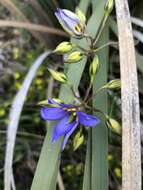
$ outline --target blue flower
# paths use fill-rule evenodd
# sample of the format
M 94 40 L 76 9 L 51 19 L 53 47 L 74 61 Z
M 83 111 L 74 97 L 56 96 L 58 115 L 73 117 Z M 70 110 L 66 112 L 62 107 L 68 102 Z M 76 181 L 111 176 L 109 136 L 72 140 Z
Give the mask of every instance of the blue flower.
M 82 38 L 84 34 L 85 26 L 85 25 L 76 14 L 70 11 L 65 9 L 60 9 L 58 7 L 55 13 L 56 16 L 59 22 L 62 26 L 66 32 L 67 32 L 71 35 L 76 38 Z
M 99 124 L 100 120 L 96 117 L 92 115 L 87 114 L 81 111 L 80 111 L 73 105 L 68 104 L 60 103 L 52 99 L 48 99 L 48 103 L 49 107 L 42 107 L 41 110 L 41 115 L 44 120 L 54 121 L 58 121 L 58 123 L 53 127 L 52 140 L 53 143 L 57 141 L 61 136 L 64 136 L 64 139 L 62 143 L 62 150 L 63 150 L 69 138 L 75 130 L 79 124 L 90 127 L 93 127 Z

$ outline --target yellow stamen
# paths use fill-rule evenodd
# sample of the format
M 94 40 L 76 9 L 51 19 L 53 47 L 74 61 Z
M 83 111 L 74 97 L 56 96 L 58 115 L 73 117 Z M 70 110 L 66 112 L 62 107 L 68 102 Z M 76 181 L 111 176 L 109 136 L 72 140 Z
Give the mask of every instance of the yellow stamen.
M 80 24 L 77 24 L 75 27 L 75 28 L 77 32 L 81 32 L 81 28 Z
M 76 108 L 68 108 L 67 111 L 72 112 L 72 111 L 76 111 Z
M 73 112 L 73 116 L 76 116 L 76 112 Z

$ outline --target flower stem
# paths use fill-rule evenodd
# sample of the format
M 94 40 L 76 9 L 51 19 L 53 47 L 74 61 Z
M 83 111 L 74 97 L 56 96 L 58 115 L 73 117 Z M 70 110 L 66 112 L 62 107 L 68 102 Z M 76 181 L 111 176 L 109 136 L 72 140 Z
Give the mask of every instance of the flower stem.
M 74 44 L 71 46 L 79 49 L 84 52 L 88 52 L 90 50 L 85 49 L 82 47 L 76 44 Z
M 103 45 L 98 48 L 91 50 L 95 53 L 99 51 L 108 46 L 113 45 L 118 45 L 118 42 L 111 41 Z
M 75 98 L 80 99 L 80 98 L 81 97 L 77 96 L 72 84 L 68 83 L 65 83 L 68 85 L 72 92 Z
M 83 102 L 87 102 L 86 101 L 88 98 L 90 91 L 92 87 L 92 82 L 90 82 L 89 86 L 86 92 Z
M 90 103 L 90 100 L 96 96 L 101 90 L 106 89 L 102 87 L 98 89 L 97 90 L 94 94 L 94 95 L 87 98 L 85 102 L 86 102 L 86 105 L 89 101 Z
M 100 27 L 98 29 L 97 35 L 95 37 L 93 41 L 93 42 L 95 45 L 98 41 L 103 30 L 105 26 L 105 24 L 109 15 L 106 11 L 104 14 L 104 15 L 103 19 L 102 19 Z
M 106 118 L 107 118 L 107 114 L 106 114 L 102 111 L 99 109 L 94 108 L 87 105 L 85 106 L 88 110 L 89 109 L 95 112 L 99 112 L 101 114 Z

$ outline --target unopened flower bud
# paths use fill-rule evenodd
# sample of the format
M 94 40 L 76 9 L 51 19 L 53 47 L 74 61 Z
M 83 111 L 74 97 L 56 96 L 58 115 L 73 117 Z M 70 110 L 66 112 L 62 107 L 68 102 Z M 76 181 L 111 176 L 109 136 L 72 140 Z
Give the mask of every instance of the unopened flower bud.
M 54 79 L 60 82 L 65 83 L 67 82 L 67 78 L 65 74 L 54 70 L 53 69 L 49 69 L 48 67 L 48 69 L 50 73 Z
M 48 100 L 43 100 L 39 102 L 38 103 L 37 105 L 41 106 L 50 104 L 48 102 Z
M 113 89 L 117 89 L 121 87 L 121 83 L 120 79 L 114 79 L 116 80 L 112 80 L 105 85 L 104 88 Z
M 104 7 L 105 10 L 108 14 L 112 11 L 114 3 L 114 1 L 112 0 L 107 0 L 106 4 L 105 5 L 105 9 Z
M 71 35 L 76 38 L 80 38 L 84 37 L 84 35 L 85 25 L 81 22 L 79 17 L 74 13 L 70 11 L 65 9 L 61 9 L 57 8 L 57 12 L 56 10 L 55 14 L 58 20 L 66 32 L 67 32 Z
M 63 42 L 59 44 L 53 52 L 54 53 L 61 54 L 61 55 L 68 52 L 72 49 L 72 44 L 69 42 Z
M 91 79 L 92 80 L 93 80 L 96 74 L 99 69 L 100 65 L 99 64 L 99 59 L 97 55 L 96 55 L 93 60 L 91 64 L 90 63 L 89 72 Z
M 55 107 L 55 104 L 57 107 L 57 101 L 59 104 L 64 102 L 60 99 L 58 98 L 51 98 L 53 99 L 47 98 L 49 99 L 43 100 L 37 103 L 39 104 L 36 105 L 43 106 L 47 106 L 47 105 L 51 107 Z
M 82 52 L 76 51 L 75 51 L 70 54 L 68 56 L 65 60 L 66 63 L 74 63 L 79 62 L 82 58 L 83 57 L 81 53 Z
M 121 133 L 121 127 L 119 123 L 114 119 L 111 118 L 107 116 L 107 120 L 106 123 L 107 127 L 113 131 L 114 132 L 120 135 Z
M 86 18 L 83 12 L 77 7 L 76 10 L 76 14 L 82 23 L 85 24 L 86 20 Z
M 76 135 L 75 135 L 73 144 L 74 150 L 77 150 L 82 143 L 83 145 L 84 140 L 84 136 L 81 132 L 80 130 Z

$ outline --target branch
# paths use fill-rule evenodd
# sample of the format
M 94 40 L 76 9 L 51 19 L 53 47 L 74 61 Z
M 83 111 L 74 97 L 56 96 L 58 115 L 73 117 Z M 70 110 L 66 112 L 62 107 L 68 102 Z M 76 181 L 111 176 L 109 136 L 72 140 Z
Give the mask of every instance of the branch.
M 0 27 L 11 27 L 22 28 L 27 29 L 31 31 L 32 30 L 42 32 L 49 33 L 61 36 L 66 36 L 66 37 L 68 36 L 64 31 L 57 29 L 41 25 L 37 24 L 35 24 L 27 22 L 12 21 L 6 20 L 1 20 L 0 18 Z
M 121 84 L 122 90 L 121 88 L 122 100 L 122 190 L 141 190 L 141 152 L 140 131 L 140 122 L 139 99 L 138 84 L 137 77 L 137 73 L 135 53 L 133 38 L 129 9 L 127 0 L 115 0 L 118 27 L 119 41 L 120 56 L 121 76 Z

